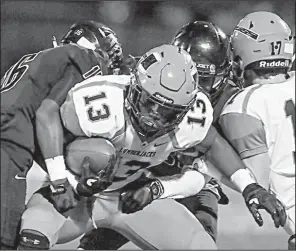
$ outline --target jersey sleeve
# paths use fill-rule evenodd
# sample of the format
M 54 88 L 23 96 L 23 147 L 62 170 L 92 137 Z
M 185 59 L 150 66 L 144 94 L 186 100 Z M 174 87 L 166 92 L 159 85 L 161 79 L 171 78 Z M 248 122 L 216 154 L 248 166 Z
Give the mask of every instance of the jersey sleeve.
M 47 98 L 54 100 L 57 104 L 61 105 L 65 101 L 68 91 L 76 84 L 84 80 L 96 75 L 101 75 L 107 73 L 106 67 L 102 59 L 101 61 L 95 56 L 93 51 L 81 48 L 77 46 L 73 45 L 63 45 L 65 46 L 58 47 L 45 51 L 40 61 L 40 68 L 35 75 L 40 79 L 50 79 L 50 83 L 51 87 L 50 92 Z
M 223 108 L 232 95 L 233 95 L 239 91 L 239 88 L 231 84 L 230 79 L 229 82 L 223 90 L 223 91 L 214 107 L 213 118 L 213 122 L 215 125 L 218 121 L 220 115 L 223 109 Z
M 81 75 L 73 65 L 68 65 L 64 71 L 62 77 L 57 80 L 56 81 L 49 94 L 46 99 L 50 99 L 54 101 L 60 106 L 62 105 L 65 100 L 70 89 L 77 83 L 83 80 Z
M 220 118 L 219 122 L 222 131 L 225 136 L 230 142 L 234 148 L 238 153 L 242 159 L 254 156 L 260 154 L 268 152 L 268 150 L 265 132 L 262 122 L 259 119 L 247 114 L 243 113 L 224 113 Z
M 172 142 L 176 149 L 185 149 L 193 146 L 201 142 L 205 138 L 212 123 L 213 119 L 213 109 L 211 104 L 207 96 L 204 93 L 200 92 L 197 95 L 196 103 L 193 108 L 193 109 L 188 112 L 185 116 L 182 121 L 179 125 L 178 130 L 174 134 L 170 134 Z
M 69 93 L 66 101 L 61 108 L 61 114 L 64 125 L 67 129 L 75 135 L 81 135 L 82 132 L 84 136 L 93 137 L 104 137 L 110 139 L 114 137 L 120 131 L 124 128 L 125 122 L 123 108 L 124 110 L 124 92 L 125 86 L 122 82 L 123 76 L 111 76 L 112 82 L 106 81 L 107 76 L 96 76 L 77 84 Z M 126 81 L 129 79 L 127 76 Z

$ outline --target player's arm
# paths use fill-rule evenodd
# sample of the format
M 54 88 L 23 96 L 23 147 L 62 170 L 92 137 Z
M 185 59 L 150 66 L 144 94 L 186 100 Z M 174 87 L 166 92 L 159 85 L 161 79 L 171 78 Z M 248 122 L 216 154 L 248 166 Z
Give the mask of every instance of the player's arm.
M 232 113 L 228 113 L 221 116 L 220 121 L 220 125 L 223 132 L 226 137 L 237 152 L 245 165 L 251 172 L 258 183 L 264 187 L 268 189 L 268 176 L 270 164 L 270 159 L 268 153 L 268 149 L 267 145 L 266 140 L 265 130 L 261 121 L 255 117 L 245 114 Z
M 204 186 L 206 181 L 204 175 L 193 169 L 184 170 L 183 174 L 178 174 L 169 176 L 155 177 L 148 177 L 144 175 L 135 181 L 130 183 L 124 187 L 123 191 L 120 196 L 121 211 L 128 214 L 136 212 L 142 209 L 148 205 L 154 200 L 158 199 L 171 198 L 182 198 L 197 194 Z
M 201 191 L 204 186 L 206 182 L 206 180 L 205 176 L 196 170 L 192 169 L 185 169 L 181 174 L 177 174 L 169 176 L 158 177 L 157 180 L 160 184 L 158 185 L 162 187 L 161 195 L 159 195 L 159 199 L 170 198 L 174 199 L 178 199 L 188 197 L 196 194 Z
M 214 126 L 211 126 L 205 138 L 196 147 L 196 149 L 204 154 L 206 158 L 210 161 L 212 165 L 216 168 L 223 174 L 232 181 L 238 190 L 238 191 L 242 192 L 247 186 L 253 183 L 256 183 L 250 174 L 245 168 L 245 166 L 238 155 L 227 141 L 219 134 Z
M 77 205 L 77 197 L 73 188 L 78 185 L 73 175 L 66 171 L 65 163 L 63 153 L 63 128 L 61 122 L 59 108 L 65 100 L 68 92 L 74 84 L 81 81 L 83 72 L 79 66 L 79 62 L 75 61 L 75 47 L 73 52 L 63 47 L 60 47 L 47 51 L 44 56 L 35 72 L 35 82 L 41 83 L 46 80 L 50 87 L 47 95 L 36 113 L 36 129 L 37 139 L 43 156 L 45 160 L 46 167 L 49 175 L 51 186 L 51 193 L 47 198 L 60 213 L 66 212 Z
M 52 89 L 49 95 L 46 97 L 37 111 L 36 116 L 36 129 L 38 142 L 44 157 L 48 173 L 51 181 L 57 186 L 65 181 L 67 174 L 63 153 L 64 135 L 60 115 L 60 107 L 67 96 L 68 92 L 74 84 L 81 79 L 81 75 L 71 64 L 63 70 L 63 77 L 59 79 Z
M 269 160 L 267 157 L 267 149 L 265 131 L 260 120 L 252 116 L 242 113 L 225 113 L 220 118 L 220 126 L 225 136 L 231 143 L 238 153 L 240 157 L 249 168 L 253 168 L 252 170 L 259 169 L 263 170 L 270 167 L 264 166 L 269 164 Z M 248 208 L 259 226 L 263 226 L 263 221 L 258 209 L 261 208 L 265 209 L 272 217 L 276 227 L 284 226 L 286 219 L 286 214 L 284 206 L 276 197 L 276 196 L 270 193 L 260 185 L 254 182 L 245 187 L 242 193 L 245 199 Z M 237 181 L 243 183 L 245 179 L 247 169 L 235 171 L 230 178 L 232 182 L 236 184 Z
M 59 186 L 59 183 L 63 183 L 66 178 L 66 169 L 64 161 L 63 152 L 64 134 L 60 114 L 60 107 L 66 99 L 69 90 L 77 83 L 81 82 L 86 75 L 89 76 L 98 72 L 96 69 L 100 69 L 99 65 L 93 68 L 93 64 L 97 63 L 97 60 L 91 50 L 82 49 L 76 46 L 66 45 L 49 50 L 45 53 L 35 74 L 37 79 L 35 81 L 41 82 L 46 80 L 50 83 L 51 88 L 38 110 L 36 116 L 36 125 L 37 137 L 45 162 L 50 179 L 55 186 Z
M 257 183 L 259 184 L 266 189 L 270 188 L 269 187 L 269 181 L 268 176 L 269 178 L 271 160 L 267 152 L 263 153 L 241 159 L 247 168 L 252 174 Z

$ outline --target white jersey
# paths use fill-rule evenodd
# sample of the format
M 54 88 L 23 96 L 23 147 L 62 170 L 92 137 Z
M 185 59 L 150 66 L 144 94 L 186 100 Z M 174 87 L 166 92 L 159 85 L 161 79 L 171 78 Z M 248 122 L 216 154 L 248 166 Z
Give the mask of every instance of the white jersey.
M 247 158 L 261 153 L 268 152 L 271 162 L 271 171 L 270 182 L 271 190 L 275 192 L 287 205 L 295 204 L 295 75 L 291 72 L 291 77 L 287 80 L 278 81 L 274 83 L 258 84 L 249 87 L 238 94 L 233 96 L 224 108 L 220 118 L 220 124 L 231 142 L 239 153 L 242 158 Z
M 140 169 L 158 165 L 164 161 L 169 155 L 172 152 L 186 149 L 195 145 L 202 141 L 206 135 L 212 122 L 213 110 L 210 102 L 206 95 L 201 92 L 197 94 L 197 103 L 196 107 L 188 112 L 175 130 L 167 134 L 163 135 L 148 143 L 142 141 L 132 124 L 125 108 L 125 102 L 124 93 L 125 87 L 129 82 L 129 76 L 95 76 L 78 84 L 70 90 L 67 99 L 61 108 L 61 115 L 64 126 L 72 133 L 77 136 L 102 137 L 109 139 L 115 147 L 119 155 L 120 163 L 115 179 L 117 181 L 125 181 L 119 184 L 126 184 L 127 178 L 132 176 Z M 193 118 L 200 119 L 201 123 L 194 123 L 188 118 Z

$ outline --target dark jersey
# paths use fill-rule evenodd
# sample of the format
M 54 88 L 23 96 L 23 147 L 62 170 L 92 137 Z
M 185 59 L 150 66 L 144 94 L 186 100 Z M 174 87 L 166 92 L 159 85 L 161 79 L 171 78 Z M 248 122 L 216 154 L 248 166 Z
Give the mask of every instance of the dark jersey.
M 33 139 L 34 135 L 34 120 L 35 114 L 44 99 L 48 98 L 54 100 L 57 104 L 61 105 L 66 98 L 68 91 L 77 83 L 85 79 L 95 75 L 104 74 L 107 72 L 103 59 L 99 62 L 97 57 L 93 51 L 71 44 L 49 49 L 36 53 L 29 54 L 24 56 L 6 72 L 1 81 L 1 139 L 10 143 L 16 144 L 32 152 L 34 147 Z
M 240 90 L 231 80 L 228 80 L 228 83 L 224 88 L 220 97 L 218 101 L 213 108 L 214 108 L 213 120 L 213 124 L 216 125 L 218 124 L 218 120 L 222 111 L 223 108 L 230 98 L 231 97 Z
M 6 72 L 4 76 L 1 80 L 1 110 L 14 110 L 19 109 L 26 110 L 30 117 L 34 117 L 34 112 L 37 110 L 41 103 L 50 93 L 54 86 L 59 86 L 56 90 L 62 90 L 65 88 L 70 89 L 75 84 L 91 76 L 101 74 L 102 65 L 99 64 L 97 58 L 92 50 L 85 49 L 74 45 L 64 45 L 64 46 L 48 49 L 37 53 L 29 54 L 24 56 Z M 52 99 L 59 103 L 63 102 L 65 100 L 59 100 L 52 96 Z M 71 79 L 71 84 L 67 85 L 67 77 Z M 72 73 L 76 78 L 72 80 Z

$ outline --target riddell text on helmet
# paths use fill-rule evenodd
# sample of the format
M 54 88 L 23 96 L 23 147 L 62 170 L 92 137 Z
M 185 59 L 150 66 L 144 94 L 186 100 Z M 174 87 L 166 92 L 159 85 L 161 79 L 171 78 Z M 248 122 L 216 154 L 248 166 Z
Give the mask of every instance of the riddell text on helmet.
M 275 67 L 289 67 L 289 60 L 276 60 L 268 61 L 262 60 L 264 61 L 260 61 L 259 66 L 260 68 Z

